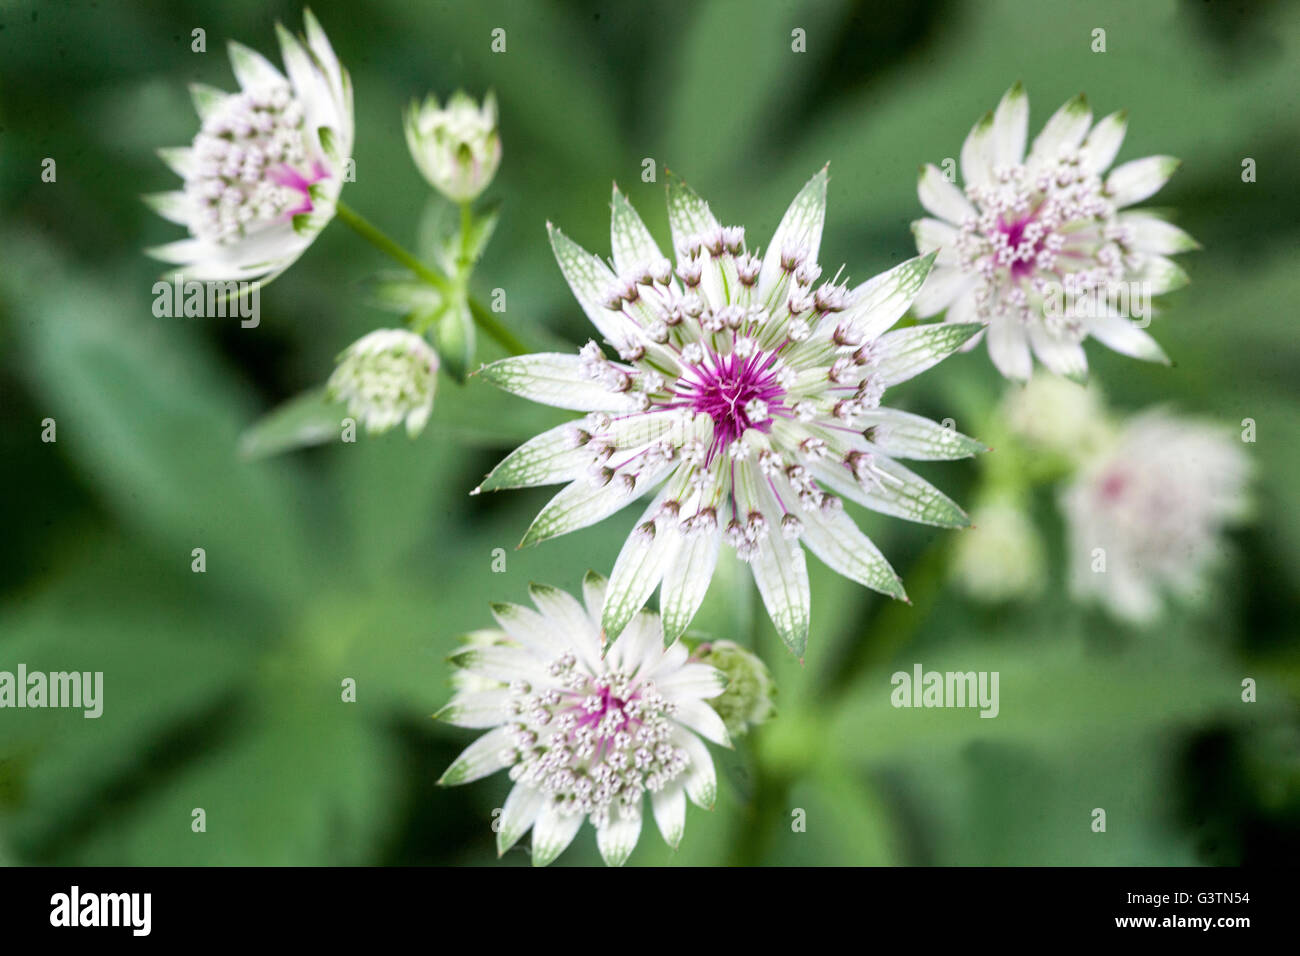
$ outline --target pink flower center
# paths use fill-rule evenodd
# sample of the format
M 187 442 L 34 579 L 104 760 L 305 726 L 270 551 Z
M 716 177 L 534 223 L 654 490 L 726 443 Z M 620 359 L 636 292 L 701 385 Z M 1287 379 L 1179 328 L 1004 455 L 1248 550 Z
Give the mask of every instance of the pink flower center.
M 286 211 L 285 215 L 289 218 L 302 214 L 310 213 L 314 208 L 310 193 L 310 186 L 328 177 L 328 173 L 322 164 L 318 161 L 312 164 L 311 178 L 306 177 L 296 168 L 286 163 L 268 171 L 269 178 L 278 185 L 289 188 L 301 194 L 302 199 L 299 205 Z
M 777 382 L 773 366 L 776 360 L 774 355 L 762 353 L 743 359 L 733 353 L 723 356 L 707 352 L 703 363 L 688 369 L 677 384 L 677 393 L 684 400 L 675 407 L 690 407 L 694 412 L 708 415 L 714 423 L 714 432 L 708 458 L 709 463 L 717 453 L 727 448 L 751 427 L 767 433 L 772 427 L 772 412 L 784 397 L 785 391 Z
M 1021 246 L 1026 228 L 1035 217 L 1032 213 L 1009 224 L 999 219 L 998 230 L 1006 239 L 1008 248 L 1015 250 Z M 1038 254 L 1043 249 L 1045 236 L 1035 242 L 1032 256 L 1028 258 L 1016 258 L 1009 266 L 1010 276 L 1017 281 L 1032 274 L 1035 268 L 1034 264 Z
M 1106 476 L 1100 484 L 1099 493 L 1102 500 L 1113 503 L 1123 495 L 1128 484 L 1128 479 L 1126 475 L 1117 471 Z

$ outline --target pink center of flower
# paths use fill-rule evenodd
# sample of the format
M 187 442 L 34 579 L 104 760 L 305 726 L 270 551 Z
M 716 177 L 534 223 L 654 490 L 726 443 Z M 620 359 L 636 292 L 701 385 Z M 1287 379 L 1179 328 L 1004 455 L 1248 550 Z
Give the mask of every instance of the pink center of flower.
M 777 382 L 773 366 L 776 360 L 774 355 L 762 353 L 743 359 L 733 353 L 723 356 L 708 352 L 703 363 L 687 369 L 678 383 L 676 392 L 684 400 L 675 407 L 690 407 L 694 412 L 708 415 L 714 423 L 713 439 L 709 452 L 709 462 L 719 452 L 727 448 L 750 428 L 768 432 L 772 425 L 772 411 L 783 399 L 785 391 Z
M 315 161 L 311 171 L 311 178 L 307 178 L 296 168 L 286 163 L 268 171 L 270 180 L 283 187 L 291 189 L 301 194 L 302 198 L 298 205 L 286 211 L 285 215 L 289 218 L 302 214 L 310 213 L 314 208 L 310 193 L 310 186 L 328 177 L 328 173 L 321 162 Z
M 1100 484 L 1099 493 L 1102 500 L 1113 503 L 1123 495 L 1128 484 L 1128 479 L 1126 475 L 1117 471 L 1106 476 Z
M 1035 217 L 1032 213 L 1009 224 L 1002 220 L 998 222 L 998 230 L 1006 239 L 1008 248 L 1018 250 L 1023 242 L 1026 228 Z M 1044 237 L 1040 237 L 1034 244 L 1031 257 L 1027 258 L 1017 258 L 1011 262 L 1009 269 L 1012 279 L 1019 280 L 1034 273 L 1036 257 L 1044 246 Z

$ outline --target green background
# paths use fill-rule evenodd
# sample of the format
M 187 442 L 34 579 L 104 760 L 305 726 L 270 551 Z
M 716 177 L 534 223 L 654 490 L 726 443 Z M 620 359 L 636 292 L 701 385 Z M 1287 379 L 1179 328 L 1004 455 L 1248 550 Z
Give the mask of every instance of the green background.
M 1235 556 L 1202 597 L 1149 629 L 1124 628 L 1064 600 L 1060 522 L 1045 489 L 1034 516 L 1049 540 L 1051 586 L 1038 602 L 996 609 L 973 604 L 943 579 L 955 533 L 870 515 L 863 524 L 901 573 L 916 605 L 898 605 L 814 567 L 813 632 L 805 666 L 790 660 L 746 589 L 720 576 L 696 628 L 758 646 L 779 681 L 778 718 L 720 757 L 721 797 L 712 814 L 691 808 L 682 849 L 672 854 L 647 824 L 633 864 L 1213 864 L 1294 860 L 1300 845 L 1300 667 L 1294 626 L 1300 582 L 1300 403 L 1295 326 L 1300 289 L 1297 84 L 1300 4 L 1184 2 L 812 3 L 382 2 L 314 5 L 356 87 L 357 175 L 344 200 L 409 244 L 430 194 L 405 152 L 399 111 L 415 94 L 497 90 L 506 154 L 489 196 L 502 202 L 502 224 L 474 280 L 479 294 L 507 290 L 507 323 L 531 343 L 590 335 L 546 245 L 548 218 L 589 249 L 607 255 L 609 183 L 615 179 L 664 240 L 663 168 L 677 172 L 761 245 L 799 186 L 828 160 L 832 175 L 822 261 L 860 281 L 912 255 L 916 167 L 957 154 L 968 127 L 1018 78 L 1030 92 L 1033 131 L 1068 97 L 1084 89 L 1098 115 L 1127 107 L 1131 128 L 1119 160 L 1170 152 L 1186 165 L 1155 200 L 1206 247 L 1181 259 L 1193 283 L 1167 298 L 1152 330 L 1177 366 L 1147 366 L 1089 346 L 1093 374 L 1122 413 L 1161 401 L 1226 423 L 1256 420 L 1256 522 L 1231 536 Z M 509 785 L 503 775 L 447 792 L 433 782 L 473 734 L 428 719 L 448 698 L 446 657 L 462 631 L 489 623 L 490 600 L 525 600 L 530 579 L 575 589 L 588 566 L 608 572 L 634 513 L 519 553 L 512 549 L 548 491 L 465 496 L 505 450 L 561 417 L 480 384 L 443 383 L 431 427 L 414 443 L 399 432 L 254 463 L 238 458 L 237 436 L 263 413 L 326 377 L 340 348 L 393 318 L 366 305 L 359 282 L 387 263 L 337 221 L 261 298 L 261 326 L 151 315 L 151 285 L 161 269 L 140 250 L 181 236 L 137 198 L 176 185 L 153 149 L 188 143 L 197 128 L 185 84 L 232 85 L 223 42 L 233 37 L 277 59 L 273 21 L 300 29 L 299 8 L 286 2 L 0 4 L 0 529 L 0 668 L 103 670 L 106 702 L 99 721 L 68 711 L 0 711 L 0 859 L 7 863 L 480 864 L 495 860 L 490 822 Z M 890 393 L 890 404 L 943 419 L 978 437 L 1003 390 L 981 347 Z M 1000 671 L 1001 715 L 892 709 L 888 674 L 919 661 L 927 668 Z M 979 464 L 959 461 L 920 469 L 959 502 L 971 505 Z M 599 861 L 589 827 L 560 863 Z M 1240 702 L 1241 678 L 1258 681 L 1259 702 Z M 357 703 L 339 703 L 342 678 L 357 680 Z M 207 573 L 190 572 L 193 547 L 206 548 Z M 644 157 L 656 159 L 659 183 L 640 181 Z M 507 53 L 489 51 L 494 27 L 507 30 Z M 39 440 L 44 418 L 57 419 L 57 444 Z M 193 28 L 206 29 L 208 53 L 190 51 Z M 493 548 L 508 550 L 507 572 L 491 572 Z M 190 832 L 194 807 L 207 811 L 207 833 Z M 1095 807 L 1107 809 L 1107 833 L 1090 831 Z M 43 158 L 57 160 L 57 182 L 40 181 Z M 1257 161 L 1258 182 L 1242 183 L 1243 158 Z M 791 52 L 793 28 L 806 30 L 807 53 Z M 1090 51 L 1096 27 L 1106 29 L 1107 52 Z

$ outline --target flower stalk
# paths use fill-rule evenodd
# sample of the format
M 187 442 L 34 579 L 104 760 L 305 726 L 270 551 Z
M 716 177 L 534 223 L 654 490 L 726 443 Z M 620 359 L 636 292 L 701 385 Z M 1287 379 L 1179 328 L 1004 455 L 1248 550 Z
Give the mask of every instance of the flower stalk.
M 379 250 L 446 297 L 449 302 L 462 298 L 466 300 L 474 323 L 511 355 L 523 355 L 528 353 L 528 347 L 480 303 L 467 294 L 468 274 L 455 277 L 448 277 L 420 260 L 363 216 L 344 203 L 339 201 L 336 209 L 337 217 Z M 467 202 L 461 206 L 461 250 L 468 249 L 468 238 L 473 226 L 473 214 Z M 417 332 L 427 331 L 427 326 L 423 329 L 416 327 Z M 471 263 L 466 262 L 466 270 Z

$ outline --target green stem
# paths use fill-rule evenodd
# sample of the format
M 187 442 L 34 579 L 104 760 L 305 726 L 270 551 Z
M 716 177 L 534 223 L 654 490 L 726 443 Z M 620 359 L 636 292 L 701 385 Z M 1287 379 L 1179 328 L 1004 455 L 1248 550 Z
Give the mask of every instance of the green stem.
M 457 290 L 452 280 L 422 262 L 385 233 L 340 200 L 336 205 L 336 211 L 339 218 L 363 238 L 425 282 L 447 296 L 455 294 Z M 479 327 L 512 355 L 528 354 L 529 349 L 476 300 L 469 298 L 468 302 L 473 319 Z
M 452 283 L 448 278 L 430 268 L 410 253 L 385 233 L 341 201 L 336 203 L 336 210 L 339 217 L 356 232 L 381 251 L 442 293 L 449 294 L 452 290 Z
M 461 247 L 460 262 L 462 269 L 468 269 L 472 264 L 469 253 L 470 235 L 473 223 L 471 205 L 468 201 L 459 204 L 460 212 L 460 231 Z
M 494 339 L 504 348 L 513 355 L 522 355 L 529 354 L 530 350 L 489 311 L 475 299 L 469 298 L 468 303 L 473 320 L 484 332 Z

